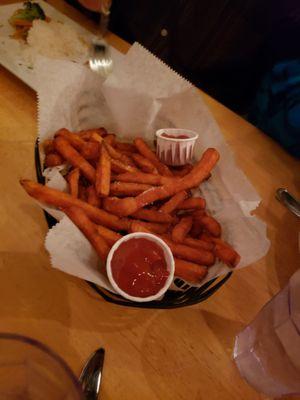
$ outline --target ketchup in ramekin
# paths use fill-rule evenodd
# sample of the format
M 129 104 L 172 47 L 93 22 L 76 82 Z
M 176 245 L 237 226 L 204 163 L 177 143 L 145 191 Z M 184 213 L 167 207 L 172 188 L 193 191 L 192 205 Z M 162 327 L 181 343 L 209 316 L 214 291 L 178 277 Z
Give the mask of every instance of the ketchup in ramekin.
M 162 295 L 168 288 L 173 280 L 174 272 L 174 260 L 171 251 L 165 243 L 154 235 L 143 233 L 135 233 L 126 236 L 118 241 L 113 247 L 108 257 L 107 270 L 109 279 L 114 289 L 124 297 L 138 301 L 151 301 Z
M 168 134 L 165 132 L 164 131 L 161 135 L 161 137 L 169 138 L 174 139 L 188 139 L 189 137 L 189 136 L 181 134 L 177 135 L 177 136 L 169 134 Z
M 173 128 L 167 128 L 163 129 L 159 129 L 156 133 L 156 151 L 157 155 L 162 162 L 170 166 L 182 166 L 186 164 L 191 163 L 193 159 L 193 153 L 195 144 L 198 137 L 197 133 L 193 131 L 185 129 Z

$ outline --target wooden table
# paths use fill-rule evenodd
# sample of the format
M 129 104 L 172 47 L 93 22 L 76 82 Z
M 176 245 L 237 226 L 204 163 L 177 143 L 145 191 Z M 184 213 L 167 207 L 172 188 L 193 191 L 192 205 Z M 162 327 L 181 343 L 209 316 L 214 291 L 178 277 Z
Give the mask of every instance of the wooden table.
M 252 319 L 263 305 L 281 288 L 287 283 L 288 279 L 299 266 L 298 235 L 298 220 L 274 199 L 274 192 L 277 187 L 287 187 L 294 193 L 299 195 L 299 163 L 259 130 L 205 94 L 204 98 L 236 156 L 237 162 L 263 198 L 256 214 L 268 224 L 268 235 L 271 241 L 271 249 L 266 257 L 245 270 L 235 273 L 222 289 L 207 301 L 193 307 L 171 310 L 144 310 L 124 308 L 109 304 L 100 298 L 85 282 L 52 269 L 44 245 L 47 226 L 42 212 L 17 184 L 20 177 L 35 179 L 33 147 L 36 139 L 37 125 L 36 93 L 3 68 L 0 68 L 0 130 L 1 134 L 0 157 L 1 168 L 0 243 L 1 249 L 0 278 L 0 331 L 15 332 L 31 336 L 44 342 L 60 354 L 77 375 L 89 354 L 97 347 L 104 346 L 107 352 L 102 391 L 102 399 L 138 399 L 149 400 L 158 399 L 221 400 L 245 399 L 254 400 L 268 398 L 257 393 L 242 380 L 232 360 L 232 352 L 235 335 Z M 88 27 L 93 27 L 86 19 L 59 0 L 52 0 L 55 5 L 70 16 Z M 129 46 L 114 35 L 110 35 L 110 43 L 121 51 L 126 52 Z

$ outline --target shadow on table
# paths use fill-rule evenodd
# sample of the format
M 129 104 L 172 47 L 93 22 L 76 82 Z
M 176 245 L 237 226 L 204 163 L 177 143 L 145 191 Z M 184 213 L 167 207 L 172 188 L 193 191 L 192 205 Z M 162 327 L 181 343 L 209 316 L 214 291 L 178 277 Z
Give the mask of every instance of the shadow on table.
M 267 256 L 266 261 L 267 264 L 266 273 L 268 277 L 269 287 L 269 291 L 272 297 L 276 293 L 272 287 L 275 282 L 282 289 L 287 284 L 289 279 L 296 270 L 300 268 L 299 246 L 298 242 L 299 228 L 299 220 L 297 217 L 287 210 L 280 210 L 280 213 L 276 213 L 276 208 L 285 206 L 278 203 L 272 196 L 264 207 L 262 218 L 267 218 L 269 221 L 268 235 L 271 241 L 271 248 Z M 272 260 L 269 266 L 274 265 L 275 268 L 268 268 L 268 260 Z M 286 234 L 286 227 L 289 227 L 289 235 Z
M 143 367 L 143 373 L 149 387 L 155 394 L 154 398 L 199 400 L 208 398 L 212 400 L 220 399 L 229 400 L 233 399 L 232 386 L 238 382 L 238 388 L 235 388 L 235 398 L 243 397 L 255 400 L 261 399 L 247 384 L 242 381 L 232 359 L 234 340 L 236 334 L 244 328 L 244 324 L 238 321 L 227 319 L 213 313 L 200 310 L 198 306 L 172 311 L 168 311 L 169 315 L 160 314 L 151 320 L 151 324 L 144 335 L 141 350 L 143 356 L 141 360 Z M 164 330 L 165 335 L 161 336 L 161 329 Z M 220 379 L 215 379 L 216 375 Z
M 1 299 L 0 303 L 1 327 L 1 331 L 13 332 L 33 337 L 41 341 L 58 352 L 64 348 L 63 354 L 68 354 L 68 357 L 75 358 L 77 353 L 71 345 L 70 347 L 69 330 L 64 327 L 70 324 L 70 311 L 66 284 L 60 273 L 49 273 L 48 259 L 42 255 L 43 251 L 41 248 L 39 253 L 9 252 L 2 252 L 0 271 L 5 279 L 0 279 L 0 287 Z

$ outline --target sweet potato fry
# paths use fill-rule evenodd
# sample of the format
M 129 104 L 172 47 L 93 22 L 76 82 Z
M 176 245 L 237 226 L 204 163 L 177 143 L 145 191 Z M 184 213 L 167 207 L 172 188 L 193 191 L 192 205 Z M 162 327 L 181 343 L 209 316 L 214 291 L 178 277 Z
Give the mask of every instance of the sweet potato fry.
M 202 234 L 203 230 L 203 229 L 202 225 L 198 223 L 196 219 L 194 219 L 193 222 L 192 229 L 191 227 L 190 233 L 189 233 L 192 238 L 198 239 L 201 234 Z
M 215 261 L 215 257 L 213 253 L 209 251 L 204 249 L 191 247 L 173 242 L 168 236 L 164 235 L 157 235 L 162 238 L 170 248 L 174 256 L 185 260 L 194 262 L 198 264 L 209 266 L 213 265 Z
M 140 221 L 138 220 L 132 220 L 130 228 L 130 232 L 134 233 L 137 232 L 149 233 L 153 233 L 150 229 L 146 228 L 148 227 Z
M 61 155 L 55 152 L 50 153 L 46 154 L 45 159 L 45 167 L 54 167 L 63 164 L 64 161 Z
M 182 177 L 188 174 L 193 169 L 193 165 L 189 164 L 187 164 L 181 168 L 174 168 L 171 170 L 174 176 L 178 177 Z
M 57 152 L 73 166 L 79 168 L 83 175 L 92 183 L 95 181 L 95 170 L 90 163 L 83 158 L 78 152 L 64 137 L 59 136 L 54 139 L 54 145 Z
M 42 144 L 42 147 L 44 151 L 44 152 L 46 155 L 50 153 L 53 153 L 54 152 L 53 139 L 49 139 L 45 140 Z
M 116 141 L 115 143 L 115 147 L 119 150 L 123 152 L 123 151 L 127 153 L 135 153 L 137 151 L 135 146 L 133 144 L 129 143 L 127 143 Z
M 73 223 L 77 226 L 90 242 L 96 251 L 101 260 L 105 262 L 110 249 L 107 243 L 103 238 L 98 232 L 95 224 L 91 221 L 87 215 L 81 208 L 74 206 L 62 210 L 71 219 Z
M 166 184 L 171 183 L 176 181 L 174 178 L 166 177 L 160 175 L 144 173 L 140 172 L 125 172 L 127 173 L 122 173 L 118 175 L 116 175 L 116 180 L 124 182 L 142 183 L 152 185 L 157 185 L 157 186 Z
M 90 142 L 95 142 L 101 145 L 103 141 L 103 140 L 102 136 L 98 133 L 94 131 L 92 132 L 91 133 L 89 139 Z
M 136 223 L 145 228 L 149 232 L 156 234 L 162 234 L 166 233 L 169 229 L 170 225 L 169 223 L 160 223 L 148 222 L 140 220 L 132 219 L 132 223 Z
M 175 263 L 175 276 L 180 278 L 188 282 L 196 284 L 201 282 L 204 279 L 208 272 L 207 267 L 203 266 L 190 262 L 185 261 L 177 258 L 174 259 Z
M 116 140 L 116 135 L 114 134 L 107 134 L 104 138 L 105 143 L 109 144 L 110 145 L 114 145 L 114 144 Z
M 192 197 L 185 200 L 181 203 L 178 205 L 177 209 L 181 210 L 198 209 L 204 209 L 206 206 L 206 200 L 200 197 Z
M 111 158 L 111 167 L 112 171 L 118 174 L 120 174 L 128 172 L 135 173 L 137 170 L 138 169 L 121 161 L 116 159 Z
M 191 247 L 200 248 L 210 251 L 212 251 L 214 247 L 214 244 L 210 242 L 205 241 L 200 239 L 195 239 L 191 237 L 186 237 L 183 242 L 183 244 L 184 244 Z
M 147 173 L 158 174 L 158 172 L 156 168 L 152 162 L 146 158 L 141 155 L 137 153 L 133 153 L 131 156 L 134 161 L 139 168 L 144 172 Z
M 211 236 L 208 234 L 202 234 L 200 238 L 208 243 L 213 243 L 214 247 L 214 253 L 216 256 L 218 258 L 231 268 L 233 268 L 237 266 L 240 260 L 240 256 L 229 244 L 222 240 L 222 239 Z
M 86 202 L 87 202 L 87 190 L 86 186 L 84 186 L 79 180 L 78 191 L 78 198 L 83 201 Z
M 111 160 L 109 156 L 105 147 L 101 146 L 100 152 L 100 156 L 99 160 L 97 164 L 96 173 L 96 177 L 95 186 L 96 192 L 99 197 L 105 197 L 109 195 L 110 190 L 110 186 L 111 164 Z
M 113 246 L 113 244 L 121 238 L 123 236 L 101 225 L 96 225 L 96 227 L 97 231 L 102 238 L 107 242 L 109 246 Z
M 83 147 L 80 152 L 83 157 L 87 160 L 98 160 L 100 152 L 100 147 L 101 147 L 99 143 L 92 141 L 85 142 L 85 143 Z
M 179 192 L 190 188 L 199 185 L 218 161 L 219 157 L 217 150 L 210 148 L 205 151 L 201 159 L 190 173 L 184 177 L 174 182 L 157 187 L 154 187 L 142 193 L 135 198 L 131 197 L 122 199 L 112 198 L 105 203 L 105 209 L 116 215 L 123 216 L 127 216 L 155 201 L 169 197 Z
M 85 141 L 77 134 L 73 133 L 68 130 L 64 128 L 62 128 L 55 133 L 54 137 L 56 138 L 58 137 L 62 137 L 70 143 L 76 150 L 81 151 L 85 144 Z
M 172 173 L 168 167 L 160 161 L 156 155 L 151 149 L 145 142 L 142 138 L 135 138 L 134 143 L 140 154 L 146 158 L 151 161 L 151 162 L 157 169 L 159 173 L 160 174 L 166 176 L 172 176 Z
M 101 200 L 97 195 L 95 188 L 92 184 L 91 186 L 90 186 L 86 189 L 87 197 L 87 202 L 91 205 L 97 207 L 101 207 Z
M 162 206 L 160 209 L 161 212 L 170 213 L 172 213 L 178 206 L 178 205 L 182 203 L 182 202 L 188 195 L 186 191 L 182 191 L 177 193 L 173 196 L 164 204 Z
M 67 179 L 69 184 L 69 191 L 71 196 L 75 198 L 78 198 L 79 192 L 79 183 L 80 173 L 79 168 L 76 168 L 74 169 L 68 173 Z
M 215 260 L 215 256 L 212 252 L 202 249 L 197 249 L 181 244 L 175 243 L 166 235 L 156 235 L 160 238 L 169 246 L 174 256 L 185 260 L 194 262 L 198 264 L 205 265 L 209 266 L 214 264 Z M 137 221 L 133 221 L 130 228 L 131 232 L 143 232 L 152 233 L 151 231 Z
M 188 217 L 182 217 L 178 224 L 175 225 L 172 231 L 172 240 L 177 243 L 183 243 L 184 240 L 188 233 L 192 227 L 193 222 L 193 218 L 190 216 L 186 216 Z
M 108 143 L 104 142 L 104 144 L 108 153 L 110 157 L 116 160 L 118 160 L 127 165 L 127 164 L 131 166 L 136 170 L 135 165 L 130 157 L 117 150 Z
M 221 246 L 218 242 L 215 246 L 215 253 L 216 257 L 220 259 L 222 261 L 228 266 L 232 268 L 235 268 L 239 263 L 241 259 L 241 256 L 230 246 Z
M 232 268 L 236 267 L 238 264 L 240 260 L 240 255 L 230 246 L 226 246 L 219 243 L 215 243 L 214 252 L 217 258 L 218 258 L 222 261 L 228 266 Z
M 135 218 L 145 220 L 151 222 L 167 223 L 171 223 L 174 219 L 174 217 L 169 214 L 167 214 L 163 212 L 150 209 L 140 209 L 131 215 Z
M 89 129 L 78 132 L 78 136 L 85 140 L 92 140 L 97 141 L 101 143 L 102 141 L 102 137 L 108 134 L 105 128 L 96 128 L 94 129 Z M 100 136 L 101 140 L 100 142 L 99 138 Z
M 116 181 L 116 182 L 111 183 L 110 188 L 110 195 L 115 196 L 135 196 L 152 187 L 153 186 L 139 183 L 129 183 Z
M 73 206 L 75 206 L 83 209 L 89 218 L 94 222 L 115 230 L 129 230 L 130 226 L 130 221 L 126 219 L 121 219 L 114 215 L 112 215 L 101 209 L 95 207 L 81 200 L 74 198 L 68 194 L 57 190 L 34 182 L 29 180 L 20 180 L 20 182 L 26 192 L 32 197 L 43 203 L 61 208 L 67 208 Z
M 192 212 L 192 217 L 193 215 L 194 220 L 198 220 L 197 219 L 207 215 L 207 212 L 203 209 L 196 209 L 196 210 Z
M 206 215 L 207 216 L 197 217 L 196 221 L 199 224 L 213 236 L 216 237 L 220 237 L 221 235 L 221 226 L 218 221 L 216 221 L 213 217 Z

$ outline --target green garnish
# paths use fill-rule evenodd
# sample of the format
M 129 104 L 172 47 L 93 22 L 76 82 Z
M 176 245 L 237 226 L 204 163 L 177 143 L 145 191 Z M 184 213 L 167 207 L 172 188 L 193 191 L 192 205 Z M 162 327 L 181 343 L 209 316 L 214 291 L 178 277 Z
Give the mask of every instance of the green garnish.
M 21 20 L 32 21 L 36 19 L 38 19 L 45 20 L 46 18 L 45 14 L 43 10 L 38 3 L 35 3 L 30 1 L 26 1 L 25 3 L 24 1 L 24 9 L 20 9 L 16 10 L 12 16 L 10 17 L 9 22 L 11 25 L 15 25 L 15 22 Z

